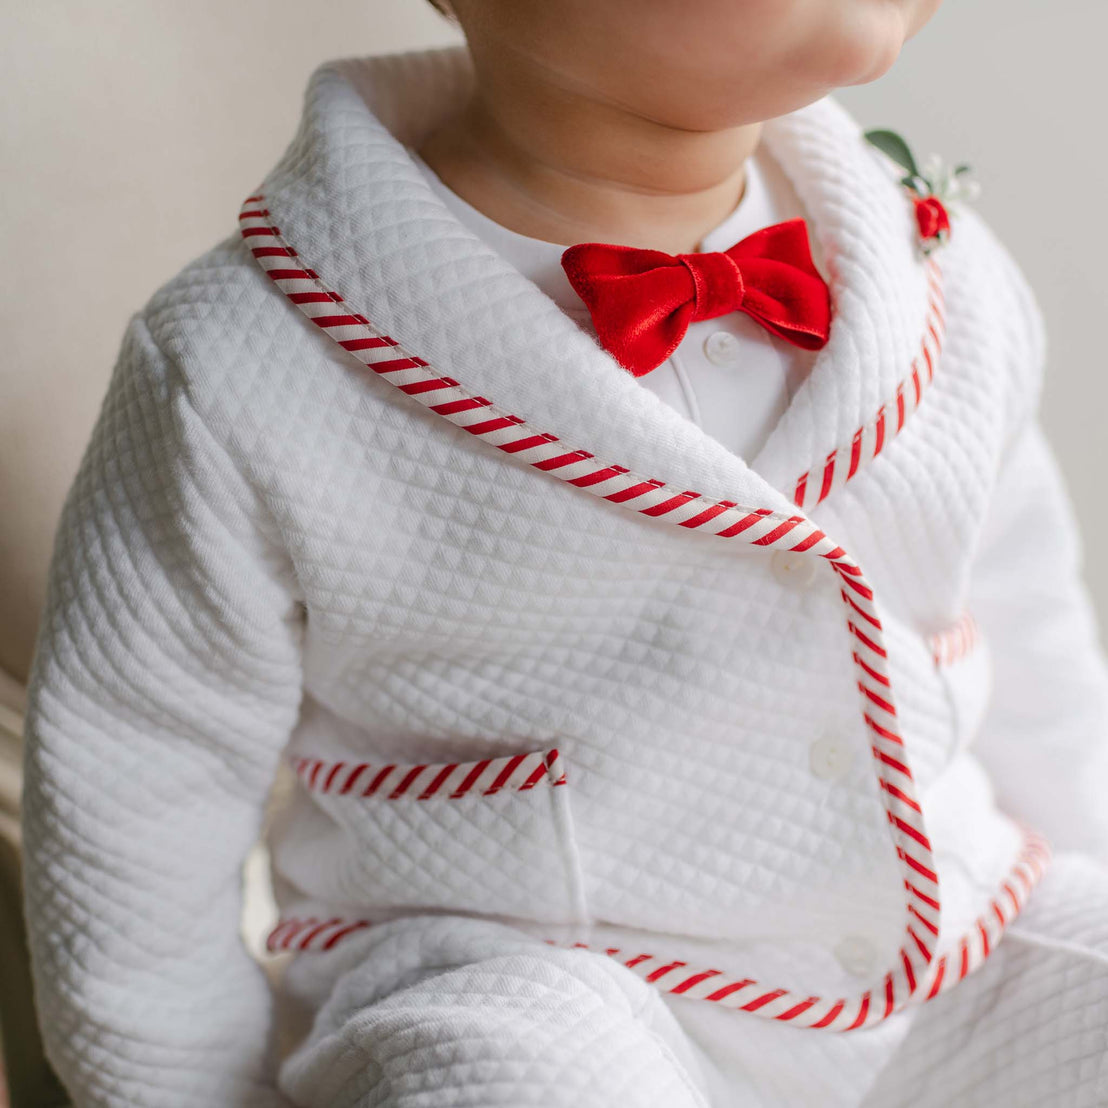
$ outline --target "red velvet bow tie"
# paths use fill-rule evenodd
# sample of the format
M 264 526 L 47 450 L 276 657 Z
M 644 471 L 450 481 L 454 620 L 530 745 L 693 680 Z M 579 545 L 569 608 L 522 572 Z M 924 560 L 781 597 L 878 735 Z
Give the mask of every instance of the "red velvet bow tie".
M 795 219 L 763 228 L 724 251 L 671 255 L 661 251 L 598 243 L 581 243 L 567 248 L 560 261 L 571 283 L 590 311 L 599 341 L 621 365 L 639 378 L 666 361 L 682 340 L 690 322 L 709 319 L 737 310 L 745 312 L 776 336 L 805 349 L 819 349 L 828 341 L 831 313 L 829 288 L 813 264 L 804 219 Z

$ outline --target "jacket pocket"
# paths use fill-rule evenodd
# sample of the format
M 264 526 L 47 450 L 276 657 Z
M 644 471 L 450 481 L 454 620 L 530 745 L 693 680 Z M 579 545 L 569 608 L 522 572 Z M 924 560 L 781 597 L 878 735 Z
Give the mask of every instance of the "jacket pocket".
M 458 763 L 370 764 L 296 757 L 292 766 L 317 807 L 342 829 L 340 856 L 326 861 L 345 899 L 372 909 L 461 911 L 554 922 L 582 922 L 586 914 L 581 873 L 570 808 L 570 789 L 564 759 L 556 749 Z

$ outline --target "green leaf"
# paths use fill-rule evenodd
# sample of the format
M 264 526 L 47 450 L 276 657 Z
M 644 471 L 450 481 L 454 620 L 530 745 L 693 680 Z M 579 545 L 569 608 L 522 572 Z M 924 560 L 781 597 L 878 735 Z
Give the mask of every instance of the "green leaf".
M 865 139 L 884 153 L 913 176 L 921 176 L 913 156 L 905 140 L 899 134 L 890 130 L 878 129 L 865 132 Z
M 934 194 L 934 183 L 922 176 L 908 175 L 899 180 L 901 184 L 917 196 L 922 198 Z
M 959 164 L 953 171 L 955 176 L 963 174 L 971 171 L 971 166 L 967 164 Z

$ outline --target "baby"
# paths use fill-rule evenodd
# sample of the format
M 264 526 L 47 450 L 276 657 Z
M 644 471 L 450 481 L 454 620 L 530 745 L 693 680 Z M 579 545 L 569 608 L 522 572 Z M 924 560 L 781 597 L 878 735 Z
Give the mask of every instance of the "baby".
M 1082 580 L 1073 515 L 1036 415 L 1045 362 L 1040 315 L 1021 273 L 958 192 L 965 173 L 919 166 L 895 133 L 866 134 L 826 93 L 880 76 L 938 0 L 452 0 L 467 46 L 330 63 L 313 74 L 299 131 L 283 159 L 244 203 L 236 232 L 168 282 L 133 319 L 59 527 L 29 690 L 25 795 L 26 900 L 38 1001 L 49 1052 L 77 1108 L 439 1108 L 801 1108 L 1108 1104 L 1108 676 Z M 267 833 L 277 907 L 269 977 L 240 941 L 241 868 L 281 776 L 292 784 Z

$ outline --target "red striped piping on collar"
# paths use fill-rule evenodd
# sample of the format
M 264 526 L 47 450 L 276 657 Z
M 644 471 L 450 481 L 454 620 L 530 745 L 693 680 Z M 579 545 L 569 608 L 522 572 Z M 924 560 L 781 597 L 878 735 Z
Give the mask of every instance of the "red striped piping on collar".
M 905 1005 L 928 981 L 942 958 L 935 959 L 941 912 L 938 877 L 895 707 L 882 626 L 871 587 L 854 559 L 807 518 L 715 499 L 690 490 L 675 491 L 663 481 L 642 476 L 621 465 L 603 462 L 587 451 L 568 447 L 556 435 L 535 430 L 523 419 L 470 392 L 378 330 L 308 268 L 271 219 L 262 194 L 247 198 L 239 217 L 242 236 L 255 259 L 273 282 L 320 330 L 377 375 L 431 411 L 506 454 L 611 503 L 672 524 L 769 549 L 780 549 L 822 558 L 837 577 L 850 634 L 863 718 L 870 734 L 873 762 L 905 890 L 905 934 L 897 959 L 879 986 L 852 998 L 815 997 L 730 975 L 709 994 L 719 1001 L 751 989 L 741 1008 L 766 1018 L 786 1019 L 796 1025 L 848 1031 L 880 1022 Z M 1044 854 L 1040 840 L 1029 838 L 1027 848 L 1039 861 L 1033 867 L 1021 858 L 1009 880 L 1028 889 L 1041 871 Z M 966 935 L 965 971 L 971 973 L 995 945 L 985 929 L 983 944 Z M 702 986 L 719 971 L 687 969 L 682 995 L 706 998 Z M 645 954 L 622 963 L 648 980 L 661 983 L 666 978 Z
M 879 408 L 873 420 L 858 429 L 847 446 L 836 448 L 829 453 L 822 466 L 808 470 L 797 481 L 792 498 L 802 511 L 809 511 L 850 480 L 870 461 L 878 456 L 920 406 L 924 394 L 933 381 L 945 334 L 945 322 L 941 270 L 932 255 L 925 260 L 928 294 L 927 309 L 919 353 L 912 363 L 908 374 L 898 384 L 891 398 Z

